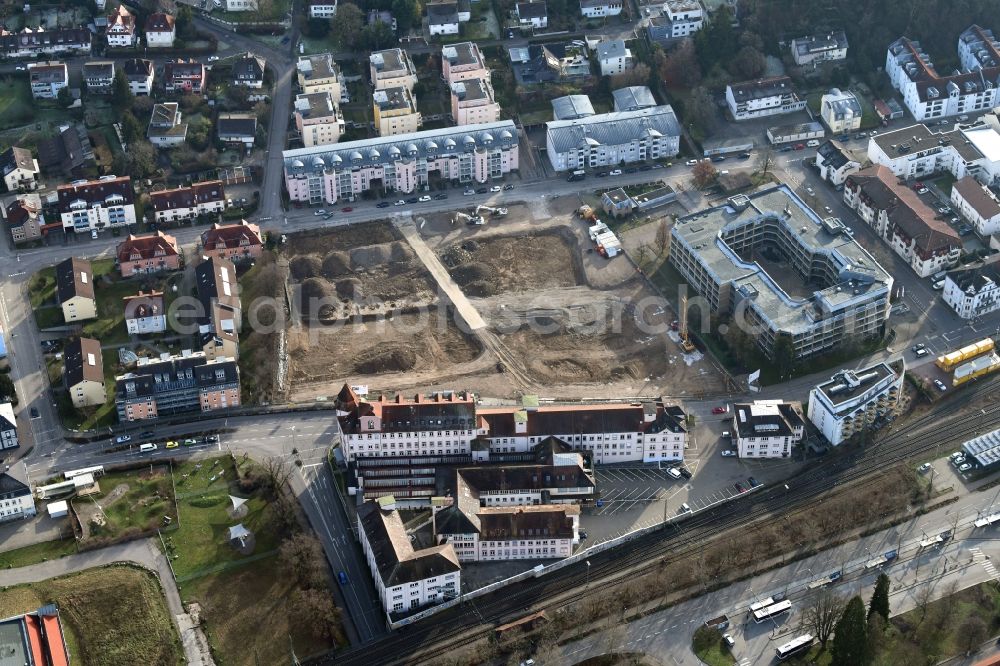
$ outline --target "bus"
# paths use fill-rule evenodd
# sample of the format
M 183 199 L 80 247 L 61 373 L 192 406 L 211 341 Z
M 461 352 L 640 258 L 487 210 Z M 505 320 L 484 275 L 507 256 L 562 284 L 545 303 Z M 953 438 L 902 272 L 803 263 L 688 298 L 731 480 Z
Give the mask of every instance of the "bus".
M 776 657 L 780 662 L 791 657 L 802 653 L 806 651 L 812 646 L 814 639 L 810 634 L 804 634 L 776 648 Z
M 749 610 L 753 612 L 764 609 L 776 603 L 772 596 L 750 605 Z
M 785 600 L 759 610 L 754 611 L 753 615 L 756 623 L 761 623 L 777 616 L 790 611 L 791 607 L 791 601 Z

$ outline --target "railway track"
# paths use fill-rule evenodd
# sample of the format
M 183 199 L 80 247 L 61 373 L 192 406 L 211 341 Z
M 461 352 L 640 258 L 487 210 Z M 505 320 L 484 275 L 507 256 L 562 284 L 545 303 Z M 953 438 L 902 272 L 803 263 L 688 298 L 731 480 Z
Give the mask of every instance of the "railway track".
M 601 594 L 660 565 L 700 551 L 711 538 L 769 516 L 805 509 L 821 494 L 843 484 L 860 480 L 880 470 L 918 457 L 1000 424 L 1000 401 L 993 399 L 983 409 L 968 413 L 956 413 L 958 406 L 989 395 L 1000 387 L 1000 376 L 942 400 L 924 415 L 891 430 L 866 449 L 841 458 L 827 458 L 794 477 L 783 484 L 770 487 L 676 523 L 674 528 L 661 530 L 614 549 L 587 558 L 590 565 L 588 595 Z M 511 585 L 503 593 L 475 599 L 443 612 L 422 623 L 398 630 L 383 641 L 310 662 L 316 664 L 364 664 L 417 664 L 464 647 L 486 636 L 497 623 L 536 610 L 553 610 L 568 602 L 559 595 L 579 591 L 587 571 L 580 563 L 539 578 Z

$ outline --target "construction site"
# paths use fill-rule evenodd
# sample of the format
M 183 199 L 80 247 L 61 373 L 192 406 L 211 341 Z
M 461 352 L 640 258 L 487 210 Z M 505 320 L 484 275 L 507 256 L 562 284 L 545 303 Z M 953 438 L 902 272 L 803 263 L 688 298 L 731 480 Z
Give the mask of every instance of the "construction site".
M 673 310 L 659 298 L 623 250 L 628 247 L 627 231 L 621 240 L 592 212 L 581 216 L 579 199 L 567 197 L 500 209 L 481 207 L 417 217 L 402 214 L 386 221 L 290 236 L 282 255 L 289 265 L 290 287 L 298 291 L 300 307 L 288 333 L 290 398 L 303 401 L 331 395 L 345 382 L 391 391 L 406 389 L 466 389 L 498 398 L 540 393 L 553 398 L 606 398 L 610 396 L 710 395 L 725 391 L 724 375 L 712 361 L 689 346 L 685 351 Z

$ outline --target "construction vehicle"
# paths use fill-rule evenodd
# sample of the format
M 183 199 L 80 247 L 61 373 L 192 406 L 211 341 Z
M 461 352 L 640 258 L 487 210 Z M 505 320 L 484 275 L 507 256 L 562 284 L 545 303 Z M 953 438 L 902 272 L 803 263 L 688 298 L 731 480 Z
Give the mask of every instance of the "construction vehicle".
M 582 219 L 586 221 L 596 221 L 596 213 L 592 207 L 588 205 L 582 205 L 577 212 Z
M 457 210 L 453 219 L 453 223 L 457 221 L 464 222 L 469 225 L 481 225 L 485 224 L 485 218 L 478 215 L 471 215 Z
M 696 351 L 696 347 L 690 340 L 688 329 L 688 314 L 687 299 L 686 295 L 681 298 L 680 318 L 679 327 L 680 343 L 683 350 L 687 353 L 691 353 Z
M 505 217 L 508 213 L 508 209 L 504 207 L 495 207 L 484 205 L 478 205 L 474 211 L 477 216 L 484 211 L 488 212 L 495 217 Z

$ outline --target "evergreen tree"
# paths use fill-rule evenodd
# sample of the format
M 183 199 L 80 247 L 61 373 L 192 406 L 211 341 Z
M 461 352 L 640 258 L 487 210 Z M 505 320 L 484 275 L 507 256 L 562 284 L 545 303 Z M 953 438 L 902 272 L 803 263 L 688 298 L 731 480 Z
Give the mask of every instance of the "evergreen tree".
M 133 96 L 129 87 L 124 71 L 123 67 L 116 67 L 112 87 L 112 105 L 116 112 L 120 113 L 131 108 L 133 101 Z
M 882 616 L 883 620 L 888 621 L 890 608 L 889 601 L 889 594 L 890 582 L 888 577 L 883 572 L 877 579 L 870 603 L 868 614 L 869 618 L 876 613 Z
M 869 650 L 864 603 L 859 596 L 855 596 L 849 602 L 835 628 L 832 651 L 832 666 L 865 666 L 869 661 Z

